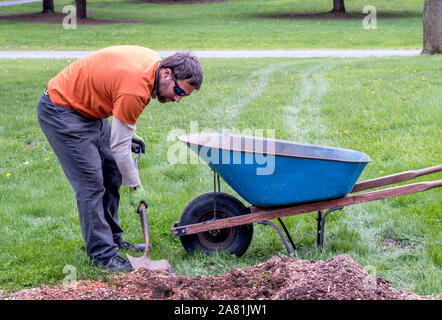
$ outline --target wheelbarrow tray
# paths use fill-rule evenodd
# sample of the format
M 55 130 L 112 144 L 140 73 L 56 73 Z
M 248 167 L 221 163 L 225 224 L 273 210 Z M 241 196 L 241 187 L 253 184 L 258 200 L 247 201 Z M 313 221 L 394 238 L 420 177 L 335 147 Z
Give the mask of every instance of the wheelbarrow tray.
M 292 205 L 338 198 L 343 197 L 351 191 L 366 165 L 371 160 L 366 154 L 353 150 L 258 137 L 231 134 L 209 133 L 199 133 L 181 136 L 177 139 L 189 146 L 192 150 L 230 185 L 236 192 L 253 206 L 268 207 Z

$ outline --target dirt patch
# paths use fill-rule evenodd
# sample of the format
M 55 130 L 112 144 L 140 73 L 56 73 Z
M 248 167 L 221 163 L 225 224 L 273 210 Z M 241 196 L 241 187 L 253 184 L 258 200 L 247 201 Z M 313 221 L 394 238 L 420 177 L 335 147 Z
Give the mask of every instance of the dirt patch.
M 106 5 L 123 4 L 127 5 L 128 4 L 142 4 L 146 3 L 153 4 L 179 5 L 196 4 L 202 4 L 211 3 L 226 2 L 230 0 L 135 0 L 133 1 L 111 2 L 107 1 L 99 2 L 94 2 L 93 5 Z
M 228 273 L 219 276 L 197 277 L 189 277 L 162 271 L 151 271 L 143 268 L 126 274 L 119 274 L 110 276 L 104 281 L 78 281 L 75 287 L 53 286 L 44 286 L 33 289 L 26 289 L 11 295 L 7 299 L 56 300 L 96 300 L 100 299 L 119 300 L 152 300 L 156 299 L 205 300 L 213 299 L 246 300 L 254 299 L 271 300 L 354 300 L 358 299 L 369 300 L 412 300 L 429 299 L 413 293 L 397 290 L 392 287 L 389 281 L 379 276 L 370 277 L 364 269 L 347 255 L 343 254 L 325 261 L 298 260 L 286 257 L 273 257 L 266 262 L 242 269 L 233 269 Z
M 259 15 L 258 18 L 275 19 L 282 19 L 305 20 L 362 20 L 368 15 L 361 13 L 350 13 L 328 12 L 295 12 L 293 13 L 285 13 L 265 15 Z M 396 12 L 388 13 L 379 13 L 379 11 L 376 15 L 377 19 L 395 19 L 411 17 L 421 17 L 413 13 L 402 12 L 394 13 Z
M 401 249 L 412 250 L 416 249 L 415 245 L 412 244 L 407 241 L 401 241 L 401 239 L 389 238 L 391 237 L 387 238 L 383 241 L 382 246 L 383 249 L 393 248 L 397 250 L 397 249 Z
M 401 245 L 399 241 L 395 239 L 392 238 L 388 238 L 384 240 L 382 247 L 385 249 L 392 247 L 395 248 L 401 248 Z
M 178 4 L 196 4 L 209 3 L 226 2 L 230 0 L 137 0 L 132 2 L 133 3 L 144 3 L 163 4 L 171 4 L 169 5 Z
M 64 19 L 67 14 L 57 12 L 52 14 L 40 13 L 32 13 L 10 14 L 0 14 L 0 21 L 6 21 L 4 20 L 15 21 L 22 21 L 31 24 L 62 24 Z M 124 20 L 102 19 L 97 19 L 88 17 L 84 19 L 77 19 L 77 25 L 109 25 L 121 23 L 144 23 L 147 21 L 141 20 Z M 94 13 L 88 11 L 88 15 L 93 15 Z

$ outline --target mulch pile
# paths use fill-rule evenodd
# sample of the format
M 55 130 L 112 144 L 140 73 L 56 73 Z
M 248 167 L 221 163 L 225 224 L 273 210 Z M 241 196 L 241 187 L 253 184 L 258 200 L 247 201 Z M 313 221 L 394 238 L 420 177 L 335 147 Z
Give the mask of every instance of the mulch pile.
M 6 298 L 9 299 L 56 300 L 96 300 L 108 299 L 112 300 L 157 299 L 186 299 L 205 300 L 212 299 L 247 300 L 251 299 L 274 300 L 352 300 L 360 299 L 367 300 L 414 300 L 429 299 L 413 293 L 397 290 L 392 287 L 389 281 L 379 276 L 371 276 L 345 253 L 325 261 L 298 260 L 293 258 L 283 257 L 273 257 L 266 262 L 242 269 L 233 269 L 224 275 L 203 277 L 190 277 L 177 274 L 172 274 L 166 271 L 151 271 L 143 268 L 126 274 L 115 274 L 110 276 L 104 281 L 78 281 L 75 286 L 66 287 L 62 285 L 50 286 L 22 290 Z

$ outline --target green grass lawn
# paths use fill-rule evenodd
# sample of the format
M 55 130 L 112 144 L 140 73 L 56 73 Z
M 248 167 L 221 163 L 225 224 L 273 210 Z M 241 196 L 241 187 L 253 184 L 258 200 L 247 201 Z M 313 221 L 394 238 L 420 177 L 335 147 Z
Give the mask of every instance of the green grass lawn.
M 347 12 L 353 19 L 312 18 L 308 19 L 298 17 L 290 19 L 287 15 L 306 12 L 326 12 L 331 10 L 333 0 L 312 0 L 308 1 L 290 0 L 236 0 L 214 3 L 168 5 L 147 3 L 141 4 L 125 3 L 121 0 L 114 4 L 108 1 L 93 0 L 88 2 L 89 17 L 99 19 L 138 20 L 142 23 L 98 26 L 90 26 L 78 25 L 76 30 L 65 30 L 61 24 L 29 24 L 22 22 L 0 20 L 0 50 L 32 50 L 95 49 L 118 44 L 138 44 L 158 50 L 163 49 L 273 49 L 338 48 L 409 48 L 418 49 L 422 47 L 422 20 L 423 0 L 392 1 L 373 0 L 369 4 L 375 6 L 378 14 L 376 30 L 365 30 L 362 25 L 364 15 L 362 11 L 367 2 L 362 0 L 346 1 Z M 41 3 L 28 4 L 1 8 L 0 14 L 41 12 Z M 64 6 L 73 2 L 65 0 L 61 1 L 55 1 L 56 11 L 62 12 Z
M 171 236 L 170 229 L 188 202 L 196 196 L 212 190 L 212 174 L 205 164 L 169 164 L 166 154 L 174 141 L 167 141 L 167 135 L 180 130 L 189 133 L 191 121 L 198 121 L 199 130 L 217 130 L 274 129 L 276 138 L 354 149 L 367 153 L 372 159 L 361 176 L 361 180 L 442 163 L 441 130 L 442 117 L 441 90 L 442 57 L 400 57 L 376 59 L 216 59 L 202 60 L 205 77 L 202 89 L 178 104 L 161 105 L 155 100 L 147 107 L 138 123 L 138 133 L 148 140 L 147 154 L 140 159 L 141 176 L 150 197 L 149 215 L 153 248 L 151 252 L 152 259 L 167 258 L 179 273 L 193 276 L 224 273 L 234 267 L 239 268 L 265 261 L 274 255 L 286 255 L 284 246 L 273 229 L 256 224 L 252 245 L 243 257 L 238 258 L 222 253 L 209 257 L 199 253 L 189 255 L 182 249 L 179 239 Z M 43 285 L 60 283 L 68 274 L 62 272 L 66 265 L 75 266 L 78 279 L 103 279 L 107 274 L 92 266 L 87 258 L 79 224 L 74 194 L 36 120 L 36 104 L 48 80 L 70 62 L 66 60 L 43 60 L 0 60 L 0 115 L 0 244 L 0 290 L 11 291 Z M 327 259 L 345 252 L 364 267 L 375 268 L 377 273 L 391 281 L 394 287 L 427 295 L 439 295 L 442 289 L 441 280 L 442 254 L 441 245 L 441 189 L 434 189 L 422 193 L 346 207 L 343 211 L 327 217 L 324 252 L 320 256 L 316 247 L 316 213 L 286 218 L 286 222 L 299 249 L 294 256 L 301 259 Z M 138 217 L 133 213 L 128 201 L 128 190 L 122 186 L 120 219 L 127 241 L 141 243 L 143 239 Z M 222 183 L 221 190 L 236 195 L 226 184 Z M 439 172 L 425 178 L 442 179 Z

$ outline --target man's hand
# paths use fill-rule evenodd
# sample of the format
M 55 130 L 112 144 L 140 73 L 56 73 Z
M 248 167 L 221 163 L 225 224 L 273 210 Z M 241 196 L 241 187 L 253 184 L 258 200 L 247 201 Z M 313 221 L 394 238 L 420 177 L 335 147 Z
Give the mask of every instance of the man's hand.
M 139 148 L 141 148 L 142 153 L 145 153 L 145 143 L 143 139 L 135 133 L 134 134 L 132 138 L 132 142 L 131 151 L 135 153 L 137 153 L 139 152 Z
M 147 201 L 148 196 L 146 192 L 140 184 L 139 186 L 135 187 L 130 187 L 129 190 L 130 190 L 129 197 L 130 203 L 134 209 L 135 213 L 138 213 L 138 209 L 140 205 L 143 202 L 148 208 L 148 199 Z

